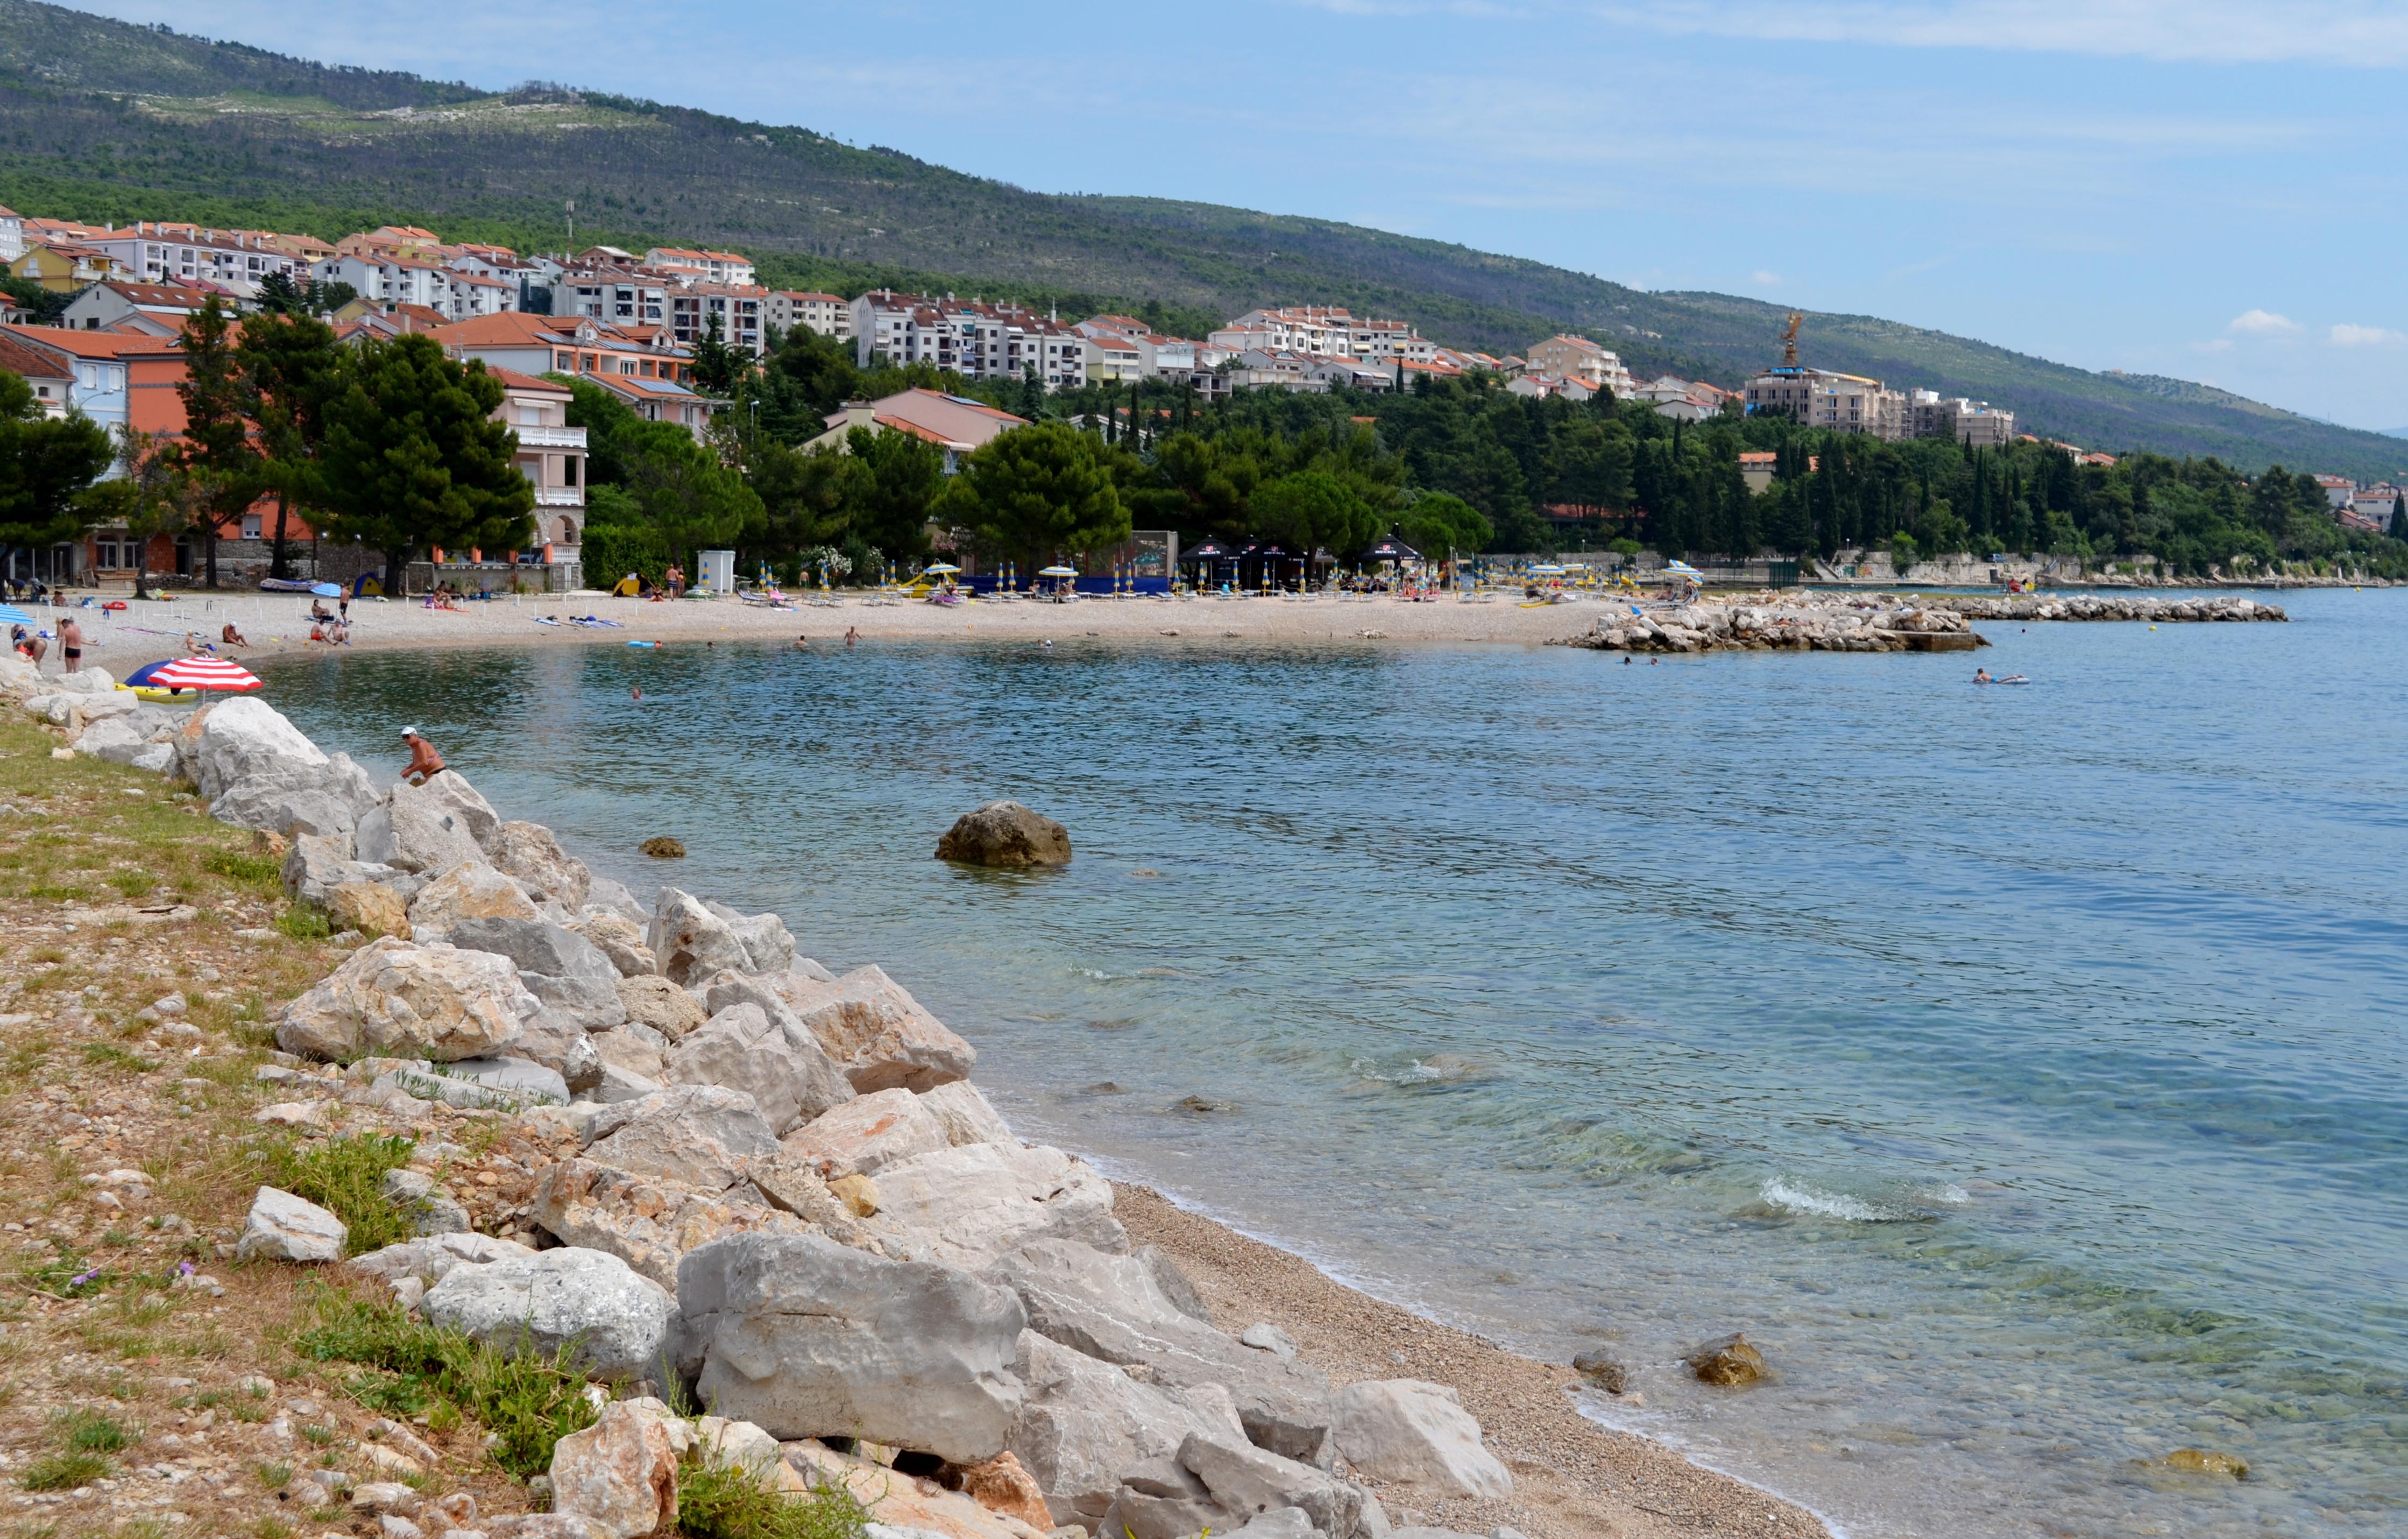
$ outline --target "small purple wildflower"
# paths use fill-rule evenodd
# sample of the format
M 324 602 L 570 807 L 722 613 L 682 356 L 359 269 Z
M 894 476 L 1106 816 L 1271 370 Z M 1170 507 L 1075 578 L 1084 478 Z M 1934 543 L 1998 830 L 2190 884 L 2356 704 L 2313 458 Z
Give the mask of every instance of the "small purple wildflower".
M 68 1287 L 72 1287 L 84 1286 L 98 1276 L 103 1269 L 97 1266 L 70 1279 Z

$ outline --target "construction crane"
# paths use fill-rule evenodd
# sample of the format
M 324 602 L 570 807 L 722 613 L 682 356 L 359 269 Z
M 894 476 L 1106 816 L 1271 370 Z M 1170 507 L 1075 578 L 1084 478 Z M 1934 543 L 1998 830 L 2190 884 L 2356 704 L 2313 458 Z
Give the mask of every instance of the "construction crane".
M 1787 324 L 1783 335 L 1784 355 L 1784 367 L 1794 367 L 1798 365 L 1797 345 L 1797 337 L 1804 317 L 1801 312 L 1790 312 L 1787 316 Z

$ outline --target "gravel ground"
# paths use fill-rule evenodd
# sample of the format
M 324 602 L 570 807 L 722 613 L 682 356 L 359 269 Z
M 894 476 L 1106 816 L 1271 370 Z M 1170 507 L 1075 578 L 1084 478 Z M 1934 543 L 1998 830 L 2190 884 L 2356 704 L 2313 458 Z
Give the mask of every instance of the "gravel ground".
M 1659 1444 L 1605 1429 L 1580 1417 L 1568 1391 L 1579 1377 L 1569 1368 L 1537 1362 L 1339 1284 L 1301 1259 L 1181 1209 L 1149 1187 L 1118 1184 L 1117 1211 L 1136 1242 L 1158 1244 L 1194 1278 L 1223 1329 L 1237 1331 L 1263 1320 L 1287 1330 L 1305 1357 L 1340 1383 L 1364 1378 L 1413 1378 L 1453 1387 L 1515 1478 L 1511 1501 L 1432 1500 L 1370 1483 L 1398 1527 L 1418 1523 L 1478 1534 L 1508 1525 L 1532 1539 L 1663 1539 L 1747 1535 L 1771 1539 L 1822 1539 L 1828 1531 L 1812 1514 L 1733 1478 L 1700 1468 Z

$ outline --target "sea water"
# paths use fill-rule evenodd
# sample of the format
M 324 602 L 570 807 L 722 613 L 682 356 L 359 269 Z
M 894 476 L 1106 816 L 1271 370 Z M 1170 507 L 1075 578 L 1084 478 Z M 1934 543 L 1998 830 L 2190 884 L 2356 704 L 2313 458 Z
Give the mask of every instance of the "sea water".
M 1585 1408 L 1810 1503 L 1854 1535 L 2399 1534 L 2408 1524 L 2408 1094 L 2400 1039 L 2408 992 L 2408 595 L 2283 594 L 2291 625 L 1981 625 L 1996 647 L 1976 656 L 1739 654 L 1640 662 L 1564 648 L 1197 640 L 1211 613 L 1180 608 L 1189 639 L 1091 640 L 1068 610 L 1054 642 L 466 650 L 271 663 L 269 698 L 322 743 L 392 768 L 410 720 L 508 813 L 544 820 L 605 873 L 782 913 L 805 951 L 836 969 L 879 962 L 981 1048 L 979 1077 L 1021 1132 L 1068 1146 L 1398 1301 L 1555 1360 L 1598 1347 L 1629 1363 L 1643 1405 L 1598 1394 Z M 996 796 L 1024 799 L 1068 826 L 1076 862 L 1036 875 L 962 870 L 929 857 L 954 815 Z M 1743 1391 L 1698 1387 L 1678 1365 L 1685 1348 L 1738 1329 L 1765 1350 L 1773 1377 Z M 2185 1446 L 2241 1455 L 2248 1480 L 2165 1474 L 2152 1462 Z M 684 841 L 682 862 L 635 854 L 655 833 Z M 1976 664 L 2029 685 L 1973 687 Z

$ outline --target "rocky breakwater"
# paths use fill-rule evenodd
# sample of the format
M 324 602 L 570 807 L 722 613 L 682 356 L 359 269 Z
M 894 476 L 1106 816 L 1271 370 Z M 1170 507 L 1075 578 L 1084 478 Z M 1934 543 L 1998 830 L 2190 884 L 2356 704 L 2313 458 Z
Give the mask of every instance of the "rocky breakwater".
M 969 1079 L 977 1051 L 874 966 L 837 976 L 801 954 L 785 924 L 666 886 L 647 904 L 567 855 L 540 825 L 504 820 L 461 775 L 380 789 L 257 699 L 236 699 L 173 723 L 163 770 L 193 782 L 221 817 L 288 844 L 283 875 L 294 901 L 360 924 L 347 959 L 275 1015 L 282 1080 L 340 1096 L 429 1142 L 464 1115 L 495 1122 L 531 1156 L 523 1201 L 443 1188 L 445 1165 L 393 1172 L 387 1193 L 420 1236 L 342 1262 L 348 1230 L 337 1215 L 285 1191 L 259 1189 L 238 1252 L 264 1264 L 343 1265 L 418 1315 L 508 1350 L 574 1351 L 609 1392 L 596 1420 L 552 1448 L 550 1516 L 485 1520 L 488 1533 L 617 1539 L 676 1531 L 680 1484 L 705 1456 L 783 1490 L 843 1487 L 868 1510 L 870 1537 L 1188 1539 L 1205 1532 L 1275 1539 L 1366 1539 L 1393 1532 L 1376 1490 L 1500 1497 L 1512 1479 L 1448 1390 L 1408 1380 L 1333 1384 L 1272 1327 L 1223 1331 L 1168 1258 L 1128 1241 L 1110 1183 L 1076 1157 L 1018 1140 Z M 323 1100 L 271 1108 L 295 1126 L 324 1126 Z
M 1686 604 L 1625 608 L 1598 620 L 1587 632 L 1549 643 L 1624 653 L 1685 654 L 1727 650 L 1804 650 L 1846 652 L 1967 651 L 1989 644 L 1969 627 L 1967 616 L 1942 605 L 1882 596 L 1820 595 L 1788 597 L 1761 596 L 1707 598 Z
M 1968 620 L 2189 623 L 2287 621 L 2287 614 L 2281 607 L 2236 595 L 2196 596 L 2173 598 L 2122 593 L 2066 595 L 1933 595 L 1920 600 L 1928 607 L 1956 613 Z

